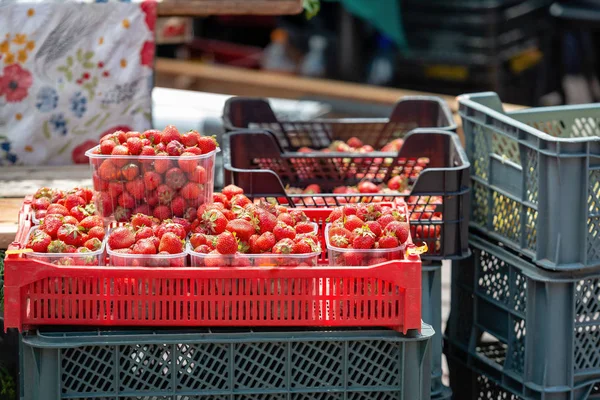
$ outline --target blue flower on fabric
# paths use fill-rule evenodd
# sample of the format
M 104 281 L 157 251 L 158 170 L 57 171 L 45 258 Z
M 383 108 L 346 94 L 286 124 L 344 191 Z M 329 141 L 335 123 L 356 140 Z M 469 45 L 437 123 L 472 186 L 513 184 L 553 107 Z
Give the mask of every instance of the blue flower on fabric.
M 78 119 L 82 117 L 87 109 L 87 98 L 80 92 L 76 92 L 70 99 L 71 106 L 71 110 Z
M 57 107 L 58 101 L 58 93 L 54 88 L 50 87 L 42 87 L 39 91 L 37 95 L 36 107 L 42 112 L 49 112 L 53 110 Z
M 108 0 L 95 0 L 96 3 L 108 3 Z
M 11 151 L 12 144 L 8 140 L 4 139 L 0 139 L 0 166 L 13 165 L 16 163 L 18 158 L 16 154 Z
M 62 135 L 66 135 L 67 133 L 67 122 L 65 119 L 63 113 L 58 113 L 60 114 L 55 114 L 50 118 L 49 122 L 51 126 L 54 133 L 58 133 Z

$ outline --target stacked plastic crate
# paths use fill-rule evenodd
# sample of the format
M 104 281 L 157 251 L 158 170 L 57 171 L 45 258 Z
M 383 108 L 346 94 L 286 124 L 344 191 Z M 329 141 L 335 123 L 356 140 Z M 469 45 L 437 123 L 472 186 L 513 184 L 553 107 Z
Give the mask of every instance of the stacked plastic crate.
M 281 121 L 276 118 L 267 101 L 260 99 L 233 98 L 226 104 L 224 118 L 230 132 L 224 142 L 226 184 L 233 183 L 243 188 L 250 196 L 296 206 L 325 207 L 361 202 L 405 200 L 411 212 L 411 233 L 414 241 L 427 243 L 428 252 L 422 255 L 422 319 L 435 329 L 432 352 L 431 399 L 444 399 L 452 397 L 450 391 L 442 383 L 441 264 L 443 259 L 460 259 L 468 255 L 466 214 L 470 196 L 469 165 L 457 135 L 453 132 L 456 128 L 447 105 L 441 99 L 418 96 L 404 99 L 398 102 L 389 119 L 354 119 L 302 121 Z M 428 159 L 428 164 L 420 173 L 412 175 L 408 190 L 402 193 L 362 194 L 335 193 L 335 187 L 356 185 L 366 179 L 381 185 L 394 176 L 409 172 L 418 159 Z M 317 151 L 328 147 L 335 141 L 346 141 L 352 137 L 359 138 L 364 144 L 373 146 L 375 153 L 331 153 Z M 391 154 L 377 151 L 393 139 L 404 138 L 401 150 Z M 299 193 L 288 188 L 303 188 L 317 183 L 322 193 Z M 306 147 L 314 151 L 305 153 Z
M 460 109 L 469 157 L 471 161 L 472 201 L 470 224 L 472 229 L 469 241 L 473 257 L 454 264 L 452 279 L 452 301 L 446 336 L 445 349 L 450 368 L 451 386 L 458 398 L 487 399 L 560 399 L 579 400 L 600 398 L 600 229 L 600 152 L 599 141 L 600 106 L 592 105 L 528 109 L 505 113 L 495 92 L 459 96 Z

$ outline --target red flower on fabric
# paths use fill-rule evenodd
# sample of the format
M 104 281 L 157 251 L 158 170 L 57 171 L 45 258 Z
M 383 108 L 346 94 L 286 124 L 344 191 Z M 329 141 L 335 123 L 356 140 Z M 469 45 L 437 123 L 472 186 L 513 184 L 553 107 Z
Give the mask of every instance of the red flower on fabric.
M 152 0 L 146 0 L 141 3 L 141 8 L 145 15 L 145 22 L 148 28 L 153 33 L 155 29 L 155 25 L 157 14 L 157 5 L 156 1 Z
M 0 96 L 6 96 L 6 102 L 20 102 L 28 95 L 28 91 L 32 84 L 33 80 L 32 75 L 28 70 L 24 69 L 18 64 L 14 64 L 4 67 L 3 73 L 0 77 Z
M 153 65 L 155 48 L 154 43 L 153 41 L 146 41 L 143 45 L 141 50 L 140 53 L 140 61 L 141 65 L 150 66 L 152 69 Z
M 77 146 L 73 149 L 72 154 L 72 159 L 75 164 L 87 164 L 89 161 L 87 156 L 85 156 L 85 152 L 90 149 L 94 147 L 97 143 L 96 141 L 92 140 L 88 140 Z

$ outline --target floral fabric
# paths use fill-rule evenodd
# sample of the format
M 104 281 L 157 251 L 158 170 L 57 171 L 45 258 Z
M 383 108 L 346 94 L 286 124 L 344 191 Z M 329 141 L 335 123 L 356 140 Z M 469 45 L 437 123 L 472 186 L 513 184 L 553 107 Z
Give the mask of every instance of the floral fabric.
M 56 165 L 88 162 L 83 153 L 96 143 L 101 136 L 116 129 L 143 130 L 151 127 L 151 93 L 153 84 L 154 34 L 156 15 L 156 3 L 152 1 L 137 2 L 123 1 L 56 1 L 30 2 L 0 0 L 0 165 Z

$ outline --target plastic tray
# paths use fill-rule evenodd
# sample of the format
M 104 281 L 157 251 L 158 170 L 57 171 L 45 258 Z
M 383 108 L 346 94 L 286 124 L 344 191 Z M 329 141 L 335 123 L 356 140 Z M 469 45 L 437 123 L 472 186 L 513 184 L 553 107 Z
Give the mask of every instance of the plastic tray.
M 25 253 L 25 257 L 41 261 L 52 264 L 57 264 L 61 262 L 66 258 L 72 259 L 74 265 L 95 266 L 103 266 L 105 261 L 104 259 L 105 249 L 105 240 L 104 240 L 100 249 L 95 251 L 91 251 L 87 253 L 43 253 L 30 251 Z M 34 231 L 38 230 L 40 226 L 32 226 L 27 235 L 27 239 L 32 235 Z
M 371 249 L 365 250 L 349 248 L 341 248 L 333 246 L 330 244 L 328 235 L 331 224 L 327 224 L 325 227 L 324 237 L 328 253 L 329 266 L 352 266 L 355 264 L 347 264 L 346 256 L 352 254 L 359 254 L 362 262 L 359 266 L 364 266 L 376 264 L 387 261 L 402 259 L 404 255 L 404 250 L 406 246 L 404 245 L 388 249 Z
M 461 258 L 468 255 L 467 235 L 468 225 L 466 218 L 470 200 L 469 164 L 458 137 L 449 131 L 419 129 L 407 135 L 401 151 L 395 157 L 388 153 L 353 154 L 347 153 L 285 153 L 271 132 L 263 131 L 232 132 L 226 135 L 223 142 L 225 177 L 226 184 L 233 183 L 243 188 L 247 196 L 254 198 L 267 198 L 285 205 L 317 207 L 340 205 L 355 202 L 392 201 L 405 199 L 410 211 L 421 212 L 425 207 L 431 214 L 421 214 L 418 219 L 410 219 L 413 240 L 427 243 L 429 250 L 422 259 L 435 260 Z M 403 172 L 410 173 L 418 158 L 429 158 L 429 164 L 417 177 L 408 194 L 352 195 L 332 194 L 334 187 L 339 186 L 356 185 L 364 176 L 377 183 L 386 182 L 393 176 Z M 302 188 L 314 183 L 319 184 L 324 192 L 320 194 L 287 195 L 284 188 L 288 185 Z M 439 235 L 425 235 L 418 233 L 439 231 Z M 433 213 L 441 217 L 437 219 L 432 217 Z
M 223 266 L 244 266 L 265 267 L 288 266 L 317 266 L 321 252 L 310 253 L 306 254 L 290 254 L 286 255 L 276 254 L 252 254 L 218 255 L 198 253 L 194 251 L 188 243 L 187 247 L 187 251 L 190 256 L 191 267 L 204 267 L 220 263 Z
M 530 257 L 541 267 L 553 270 L 576 270 L 600 265 L 600 167 L 597 160 L 600 155 L 598 120 L 600 116 L 600 105 L 586 105 L 536 108 L 504 113 L 500 100 L 493 92 L 459 96 L 459 102 L 468 155 L 471 161 L 472 192 L 471 225 L 492 238 Z
M 58 333 L 39 333 L 22 337 L 23 361 L 21 371 L 25 385 L 24 398 L 61 399 L 65 398 L 142 399 L 230 399 L 239 400 L 256 399 L 269 400 L 298 399 L 329 400 L 334 399 L 429 400 L 430 370 L 430 340 L 434 331 L 424 324 L 420 335 L 408 337 L 389 330 L 281 330 L 274 332 L 243 329 L 235 330 L 203 330 L 192 332 L 162 331 L 134 331 Z
M 169 218 L 173 216 L 182 216 L 189 207 L 196 208 L 207 201 L 212 201 L 214 182 L 215 157 L 219 149 L 207 154 L 191 157 L 155 156 L 119 156 L 96 154 L 92 152 L 99 147 L 97 146 L 85 152 L 92 168 L 94 189 L 97 193 L 96 203 L 99 213 L 106 218 L 113 217 L 118 221 L 126 221 L 131 214 L 142 210 L 148 214 L 144 208 L 148 207 L 154 212 L 158 206 L 166 206 L 166 211 L 155 216 L 165 216 Z M 189 174 L 175 175 L 179 177 L 176 185 L 174 175 L 168 173 L 173 168 L 179 168 L 178 159 L 194 161 L 205 170 L 205 176 Z M 138 174 L 129 180 L 122 175 L 121 169 L 131 165 L 138 170 Z M 147 185 L 144 178 L 145 172 L 157 172 L 160 181 L 152 181 L 152 187 Z M 198 194 L 188 191 L 185 186 L 191 183 L 198 185 Z M 175 209 L 172 205 L 177 198 L 182 200 Z M 130 193 L 134 195 L 125 197 L 124 193 Z M 157 161 L 162 162 L 157 170 Z M 100 177 L 110 177 L 106 180 Z
M 421 261 L 417 255 L 409 255 L 405 259 L 368 267 L 282 267 L 262 268 L 250 267 L 178 268 L 116 267 L 64 267 L 26 258 L 22 251 L 31 222 L 27 220 L 19 229 L 16 241 L 10 245 L 5 262 L 5 327 L 27 330 L 32 327 L 47 325 L 98 326 L 157 326 L 164 327 L 187 326 L 267 326 L 271 327 L 298 326 L 340 327 L 345 326 L 386 326 L 405 333 L 421 327 Z M 310 219 L 326 219 L 327 210 L 305 210 Z
M 229 131 L 244 129 L 267 129 L 274 134 L 282 150 L 287 151 L 295 151 L 302 147 L 309 147 L 313 149 L 322 149 L 328 147 L 331 142 L 337 140 L 347 141 L 350 137 L 357 137 L 362 140 L 364 144 L 370 145 L 377 150 L 394 139 L 403 137 L 411 130 L 415 128 L 437 128 L 450 131 L 456 131 L 456 126 L 450 110 L 446 103 L 440 98 L 428 96 L 412 96 L 401 99 L 396 105 L 389 119 L 366 119 L 362 118 L 346 119 L 320 119 L 309 121 L 279 121 L 266 99 L 235 97 L 228 100 L 225 105 L 223 118 L 225 128 Z
M 187 266 L 187 254 L 185 251 L 177 254 L 158 254 L 154 255 L 142 254 L 125 254 L 113 251 L 107 243 L 108 266 L 119 267 L 183 267 Z
M 475 236 L 470 236 L 473 258 L 455 262 L 452 272 L 451 312 L 446 331 L 449 344 L 446 348 L 446 356 L 465 360 L 470 368 L 475 368 L 527 399 L 540 399 L 531 393 L 544 392 L 547 399 L 584 399 L 587 397 L 569 397 L 572 392 L 584 393 L 592 388 L 594 381 L 600 381 L 600 348 L 597 344 L 600 322 L 598 314 L 598 297 L 600 293 L 600 271 L 585 273 L 549 272 L 539 268 L 515 254 Z

